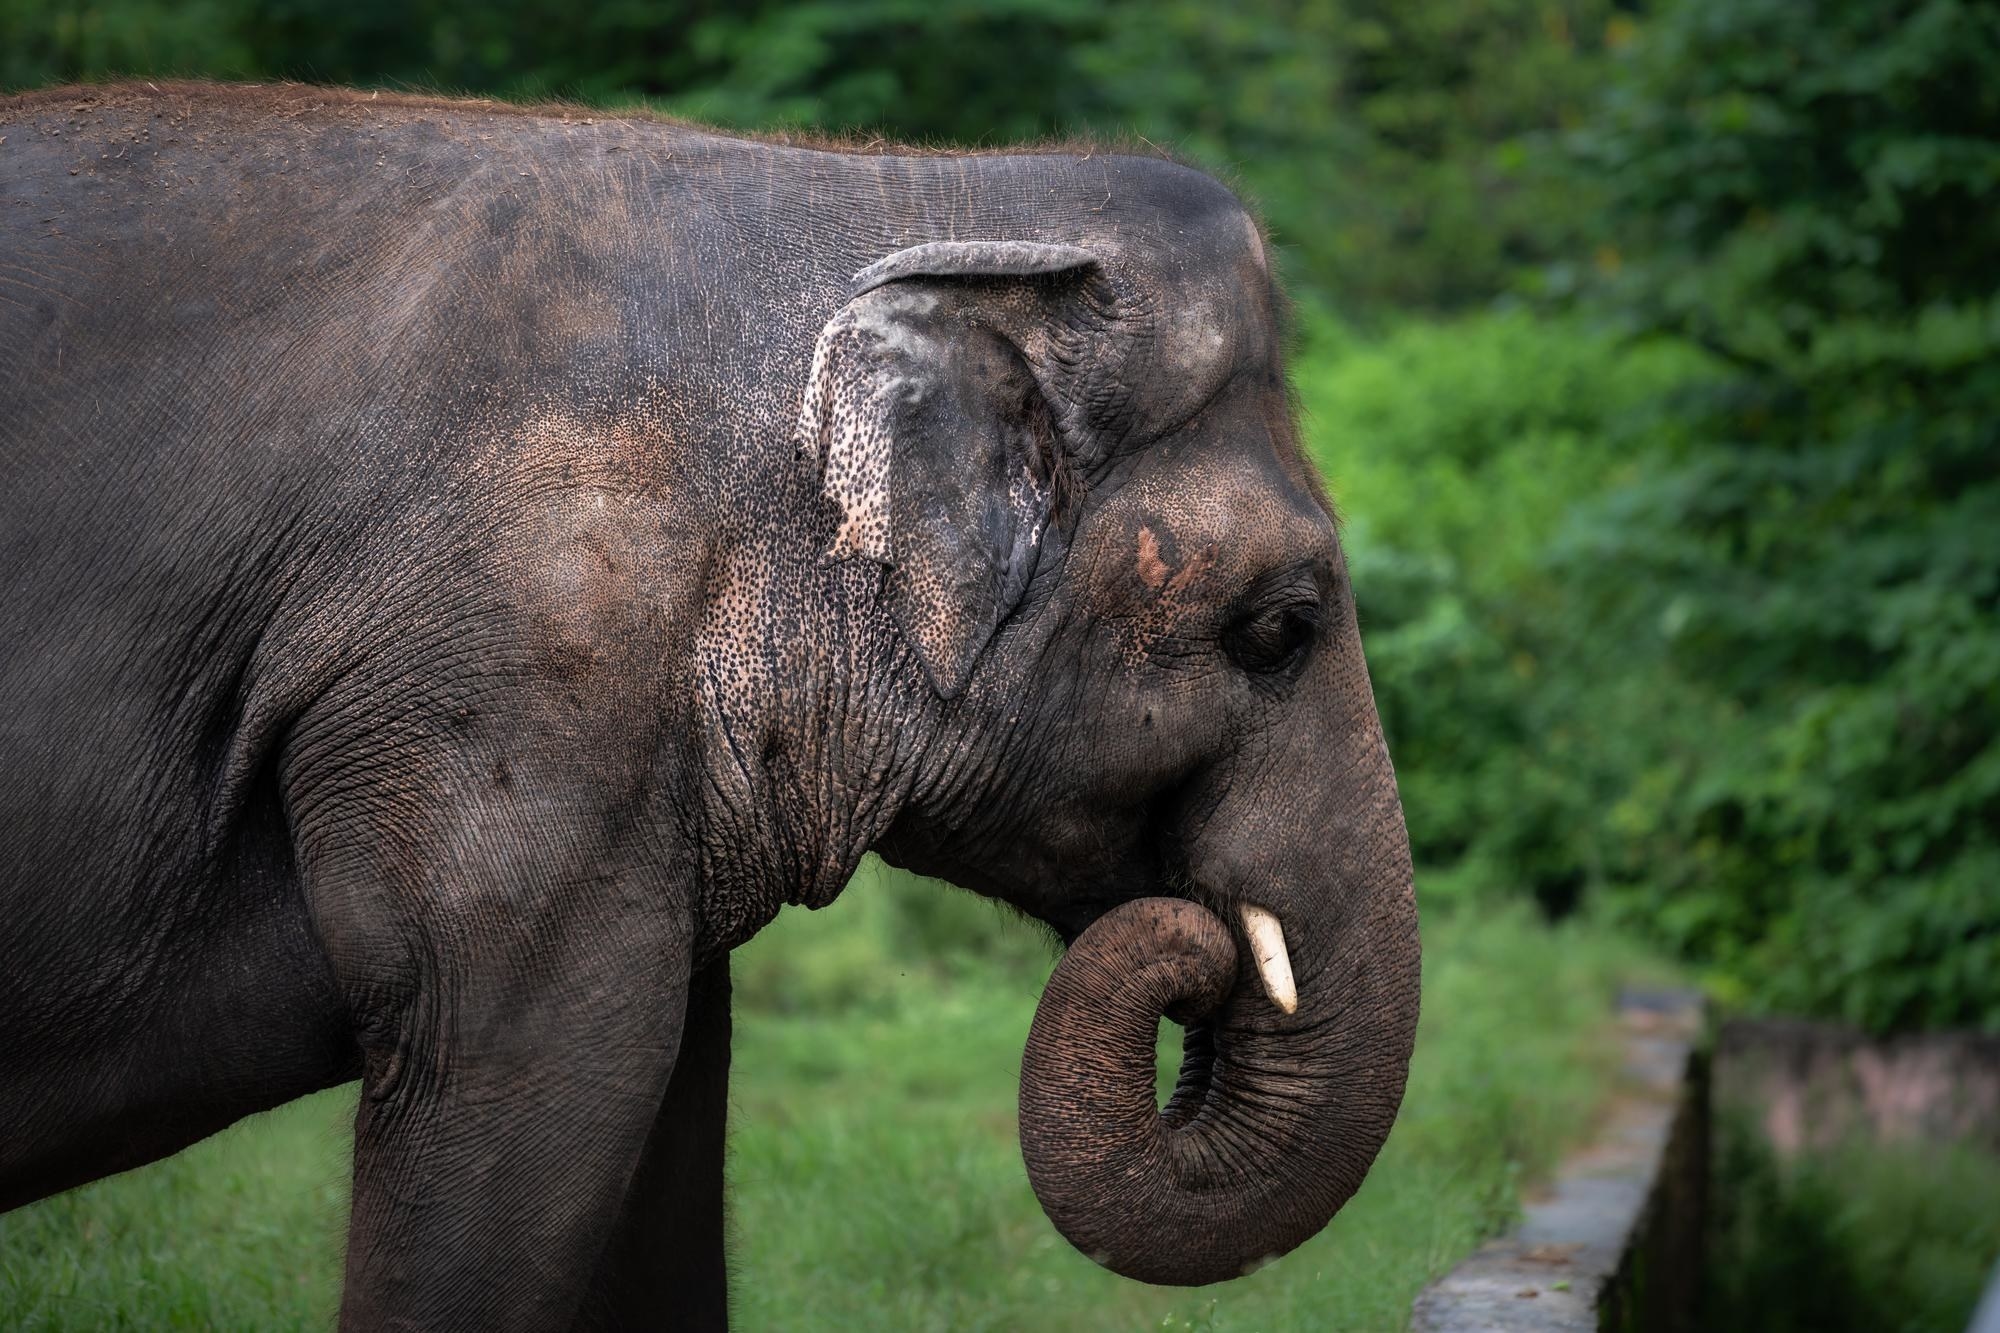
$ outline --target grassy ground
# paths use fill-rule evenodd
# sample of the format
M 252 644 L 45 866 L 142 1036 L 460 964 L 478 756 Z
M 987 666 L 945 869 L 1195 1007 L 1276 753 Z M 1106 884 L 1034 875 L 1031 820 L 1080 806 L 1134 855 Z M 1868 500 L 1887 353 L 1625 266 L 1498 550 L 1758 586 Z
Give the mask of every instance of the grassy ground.
M 2000 1257 L 2000 1157 L 1962 1145 L 1852 1143 L 1779 1161 L 1751 1126 L 1725 1116 L 1716 1125 L 1707 1322 L 1714 1333 L 1957 1333 L 1966 1328 Z
M 1197 1292 L 1151 1289 L 1111 1276 L 1071 1251 L 1042 1217 L 1018 1161 L 1013 1114 L 1019 1052 L 1050 956 L 1035 933 L 964 894 L 871 870 L 830 910 L 789 913 L 736 957 L 738 1005 L 731 1158 L 737 1323 L 749 1329 L 1399 1329 L 1415 1289 L 1511 1218 L 1520 1185 L 1548 1168 L 1558 1145 L 1586 1131 L 1615 1053 L 1603 1020 L 1616 980 L 1645 966 L 1626 945 L 1579 928 L 1551 932 L 1518 915 L 1471 907 L 1426 918 L 1425 1009 L 1408 1101 L 1383 1157 L 1357 1199 L 1315 1241 L 1248 1278 Z M 263 1115 L 167 1161 L 0 1218 L 0 1326 L 37 1329 L 321 1327 L 330 1321 L 336 1287 L 349 1088 Z

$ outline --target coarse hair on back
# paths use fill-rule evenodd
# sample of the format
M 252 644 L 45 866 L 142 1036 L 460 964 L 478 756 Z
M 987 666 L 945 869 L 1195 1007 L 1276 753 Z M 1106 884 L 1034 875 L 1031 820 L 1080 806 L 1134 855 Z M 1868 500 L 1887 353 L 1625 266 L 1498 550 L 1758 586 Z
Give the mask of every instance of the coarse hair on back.
M 966 157 L 1006 155 L 1149 156 L 1207 170 L 1142 135 L 1061 135 L 1001 144 L 910 143 L 869 129 L 829 130 L 814 126 L 755 129 L 720 127 L 658 109 L 642 99 L 605 105 L 551 96 L 516 101 L 417 88 L 356 88 L 291 81 L 251 82 L 122 79 L 109 81 L 74 83 L 0 94 L 0 112 L 19 112 L 67 105 L 75 111 L 141 108 L 220 108 L 264 114 L 281 119 L 342 118 L 385 113 L 425 113 L 653 123 L 777 146 L 840 154 L 933 157 Z
M 378 118 L 411 121 L 443 116 L 538 119 L 564 122 L 649 124 L 778 148 L 852 156 L 893 156 L 949 159 L 1017 156 L 1132 157 L 1159 160 L 1208 175 L 1234 194 L 1269 254 L 1277 254 L 1267 225 L 1236 172 L 1194 159 L 1134 131 L 1109 135 L 1070 134 L 997 144 L 912 143 L 875 131 L 794 127 L 754 129 L 715 126 L 661 110 L 642 100 L 606 105 L 549 97 L 514 101 L 421 88 L 355 88 L 295 81 L 229 81 L 130 78 L 59 85 L 0 94 L 0 116 L 145 110 L 181 121 L 214 111 L 289 121 L 356 122 Z M 1291 342 L 1296 321 L 1281 283 L 1272 286 L 1285 342 Z
M 1235 171 L 1197 160 L 1132 130 L 1113 134 L 1065 134 L 1005 143 L 910 142 L 867 129 L 830 130 L 816 126 L 751 129 L 715 126 L 659 109 L 642 100 L 606 105 L 549 97 L 513 101 L 420 88 L 355 88 L 295 81 L 228 81 L 126 79 L 66 84 L 0 94 L 0 116 L 68 111 L 150 110 L 182 117 L 217 110 L 288 120 L 357 120 L 382 116 L 414 121 L 438 115 L 532 118 L 563 121 L 644 123 L 775 147 L 843 155 L 966 158 L 1036 155 L 1078 157 L 1117 156 L 1151 158 L 1202 172 L 1231 190 L 1251 218 L 1267 248 L 1271 241 L 1266 225 Z

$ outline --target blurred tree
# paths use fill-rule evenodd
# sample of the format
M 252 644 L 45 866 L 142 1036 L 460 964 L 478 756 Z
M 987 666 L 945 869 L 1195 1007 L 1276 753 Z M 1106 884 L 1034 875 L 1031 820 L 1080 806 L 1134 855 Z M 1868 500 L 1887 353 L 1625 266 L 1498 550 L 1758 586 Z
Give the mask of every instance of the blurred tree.
M 1663 449 L 1684 423 L 1662 406 L 1674 391 L 1713 375 L 1705 357 L 1668 338 L 1622 344 L 1585 321 L 1516 311 L 1442 323 L 1410 324 L 1364 342 L 1310 327 L 1314 352 L 1295 371 L 1314 453 L 1336 488 L 1375 690 L 1398 770 L 1409 830 L 1428 894 L 1449 897 L 1452 883 L 1530 893 L 1555 915 L 1576 907 L 1590 884 L 1605 879 L 1605 821 L 1616 791 L 1649 766 L 1666 737 L 1643 708 L 1659 691 L 1631 653 L 1624 631 L 1604 632 L 1559 553 L 1570 516 L 1633 478 L 1634 460 Z
M 1827 1011 L 1876 1025 L 2000 1024 L 2000 9 L 1961 1 L 1684 0 L 1646 34 L 1602 121 L 1579 142 L 1594 175 L 1613 187 L 1613 242 L 1625 260 L 1603 296 L 1632 328 L 1694 340 L 1734 370 L 1726 381 L 1677 405 L 1690 429 L 1585 518 L 1567 566 L 1590 625 L 1629 644 L 1661 690 L 1614 724 L 1663 733 L 1652 764 L 1629 775 L 1605 860 L 1634 916 L 1693 953 L 1721 961 L 1766 1005 Z
M 1547 273 L 1541 291 L 1586 296 L 1582 308 L 1624 337 L 1573 320 L 1479 317 L 1343 345 L 1325 335 L 1299 375 L 1318 446 L 1350 512 L 1348 540 L 1372 663 L 1420 861 L 1452 871 L 1427 882 L 1526 890 L 1556 912 L 1594 899 L 1703 964 L 1740 1000 L 1889 1027 L 2000 1024 L 2000 10 L 1975 4 L 1681 0 L 1627 40 L 1602 108 L 1569 137 L 1606 210 L 1589 219 L 1591 264 Z

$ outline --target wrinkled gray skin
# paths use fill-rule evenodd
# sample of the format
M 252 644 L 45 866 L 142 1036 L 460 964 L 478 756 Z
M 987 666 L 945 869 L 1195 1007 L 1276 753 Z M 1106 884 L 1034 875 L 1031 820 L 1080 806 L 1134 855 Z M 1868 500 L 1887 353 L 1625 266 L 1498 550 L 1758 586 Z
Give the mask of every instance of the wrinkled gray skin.
M 1313 1234 L 1360 1182 L 1396 1112 L 1417 1017 L 1417 937 L 1405 836 L 1329 511 L 1294 441 L 1262 242 L 1240 204 L 1207 176 L 1161 161 L 1073 151 L 971 157 L 857 153 L 747 142 L 669 125 L 312 90 L 167 87 L 37 94 L 0 102 L 0 1202 L 9 1207 L 172 1152 L 246 1114 L 360 1075 L 346 1327 L 719 1326 L 725 1317 L 720 1180 L 729 1032 L 727 954 L 788 903 L 828 903 L 867 850 L 1017 905 L 1074 944 L 1045 995 L 1023 1066 L 1022 1140 L 1032 1179 L 1055 1224 L 1102 1263 L 1155 1282 L 1227 1278 Z M 1300 996 L 1290 1017 L 1266 998 L 1240 944 L 1243 902 L 1282 920 Z M 1188 1075 L 1164 1118 L 1151 1101 L 1153 1022 L 1166 1010 L 1190 1024 Z

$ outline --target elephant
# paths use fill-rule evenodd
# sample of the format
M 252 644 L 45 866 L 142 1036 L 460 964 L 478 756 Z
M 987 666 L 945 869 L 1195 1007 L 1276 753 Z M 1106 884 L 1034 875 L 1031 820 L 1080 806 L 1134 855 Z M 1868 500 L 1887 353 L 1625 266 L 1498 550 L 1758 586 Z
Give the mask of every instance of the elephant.
M 722 1180 L 730 1038 L 729 954 L 788 905 L 826 906 L 869 851 L 1045 922 L 1063 949 L 1026 1039 L 1017 1112 L 1026 1175 L 1054 1227 L 1094 1261 L 1145 1283 L 1204 1284 L 1234 1277 L 1314 1235 L 1362 1183 L 1399 1110 L 1418 1017 L 1419 943 L 1409 847 L 1330 500 L 1301 445 L 1283 366 L 1282 302 L 1264 232 L 1230 188 L 1169 158 L 1071 143 L 973 153 L 718 132 L 658 117 L 287 85 L 138 84 L 25 92 L 0 104 L 0 1119 L 0 1209 L 163 1157 L 249 1114 L 358 1078 L 342 1327 L 724 1327 L 728 1311 Z M 1157 1104 L 1153 1042 L 1162 1015 L 1186 1027 L 1179 1088 Z

